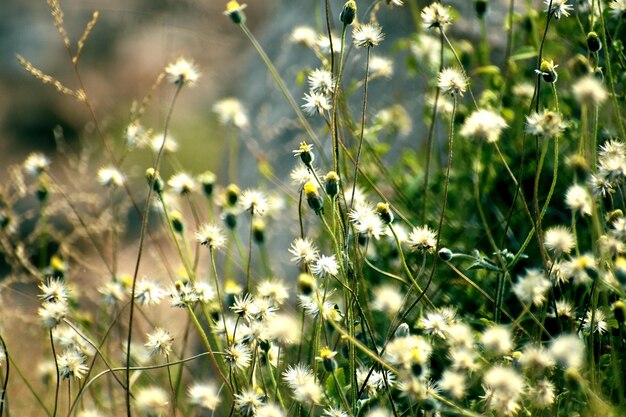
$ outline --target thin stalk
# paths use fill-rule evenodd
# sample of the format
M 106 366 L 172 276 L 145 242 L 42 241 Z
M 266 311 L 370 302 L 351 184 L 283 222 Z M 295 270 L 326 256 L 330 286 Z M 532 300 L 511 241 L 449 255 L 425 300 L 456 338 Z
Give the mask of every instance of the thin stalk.
M 338 175 L 340 174 L 339 165 L 339 152 L 338 119 L 338 99 L 339 91 L 343 69 L 343 65 L 345 37 L 347 26 L 344 24 L 342 28 L 339 63 L 339 67 L 333 91 L 332 100 L 333 108 L 332 106 L 331 127 L 331 131 L 333 150 L 333 169 Z M 329 29 L 329 38 L 332 46 L 332 37 L 330 33 L 330 27 Z M 334 59 L 332 48 L 331 49 L 331 55 Z
M 2 386 L 2 392 L 0 396 L 0 417 L 4 416 L 3 415 L 4 407 L 6 399 L 6 393 L 9 380 L 10 370 L 10 358 L 6 344 L 4 338 L 0 333 L 0 343 L 2 346 L 2 351 L 4 354 L 6 362 L 6 372 L 3 377 Z M 7 417 L 9 413 L 7 405 Z
M 7 363 L 10 362 L 13 367 L 18 374 L 21 379 L 24 383 L 39 405 L 45 412 L 47 416 L 52 417 L 52 413 L 48 409 L 38 394 L 37 394 L 29 380 L 23 373 L 18 365 L 14 360 L 12 356 L 11 357 L 7 356 Z
M 127 340 L 126 347 L 126 366 L 127 370 L 126 375 L 126 411 L 127 417 L 131 417 L 130 392 L 130 369 L 132 332 L 134 313 L 136 283 L 143 252 L 144 242 L 148 224 L 148 215 L 155 182 L 157 181 L 158 168 L 161 161 L 169 127 L 175 104 L 184 83 L 179 83 L 174 94 L 166 117 L 163 136 L 163 140 L 159 149 L 153 168 L 155 172 L 149 188 L 147 198 L 143 212 L 138 251 L 133 277 L 131 291 L 130 308 Z
M 424 198 L 422 198 L 421 223 L 425 225 L 426 207 L 426 203 L 428 199 L 428 190 L 430 169 L 432 149 L 434 134 L 438 111 L 438 105 L 440 94 L 440 89 L 437 87 L 436 89 L 429 129 L 427 141 L 426 160 L 423 187 Z M 440 57 L 439 74 L 444 68 L 444 44 L 443 31 L 440 31 Z
M 86 383 L 83 389 L 78 394 L 71 407 L 68 412 L 68 416 L 75 415 L 78 411 L 76 406 L 80 401 L 85 392 L 100 378 L 110 373 L 117 372 L 126 372 L 127 368 L 125 367 L 121 367 L 103 370 L 88 381 Z M 209 356 L 215 353 L 212 351 L 208 351 L 186 358 L 171 362 L 148 366 L 139 366 L 130 368 L 131 371 L 142 371 L 158 369 L 175 365 L 181 364 L 201 358 L 205 356 Z
M 169 386 L 172 393 L 172 413 L 173 417 L 176 417 L 177 411 L 177 401 L 176 390 L 175 390 L 172 378 L 171 371 L 171 367 L 167 366 L 169 367 L 166 367 L 168 378 Z M 166 362 L 170 362 L 169 355 L 167 353 L 166 358 Z
M 253 230 L 254 208 L 253 206 L 250 210 L 250 226 L 249 233 L 248 250 L 246 268 L 246 287 L 245 292 L 250 292 L 250 278 L 252 258 L 252 250 Z
M 535 215 L 535 231 L 536 233 L 541 256 L 544 267 L 544 271 L 548 272 L 549 266 L 549 258 L 544 243 L 543 239 L 542 218 L 542 214 L 539 208 L 539 197 L 538 195 L 541 173 L 545 159 L 549 146 L 549 141 L 544 137 L 544 142 L 536 167 L 535 174 L 535 178 L 533 190 L 533 204 Z M 540 138 L 536 138 L 537 146 Z
M 229 161 L 228 172 L 229 182 L 233 184 L 237 184 L 237 167 L 239 148 L 239 136 L 236 132 L 231 139 L 229 149 Z
M 450 126 L 448 138 L 448 157 L 444 183 L 444 190 L 442 202 L 442 207 L 437 230 L 437 238 L 434 252 L 436 255 L 439 251 L 441 242 L 441 233 L 445 216 L 450 175 L 453 157 L 454 124 L 454 120 L 456 113 L 458 102 L 457 96 L 455 94 L 453 101 L 453 108 L 450 120 Z M 412 305 L 414 305 L 421 300 L 421 298 L 425 296 L 435 274 L 437 266 L 437 256 L 433 261 L 429 276 L 424 289 Z
M 185 330 L 182 341 L 182 345 L 180 353 L 180 357 L 184 357 L 184 355 L 188 345 L 190 332 L 191 319 L 187 317 L 187 321 L 185 326 Z M 180 390 L 182 381 L 182 376 L 184 368 L 184 364 L 181 364 L 178 369 L 176 380 L 175 392 L 174 394 L 177 401 L 180 394 Z
M 370 61 L 371 47 L 367 47 L 366 65 L 365 72 L 362 106 L 361 121 L 360 133 L 359 138 L 359 143 L 356 156 L 355 166 L 353 178 L 354 178 L 352 187 L 350 204 L 350 208 L 352 208 L 354 204 L 354 198 L 355 192 L 358 176 L 358 170 L 362 148 L 364 132 L 365 120 L 366 107 L 367 101 L 367 93 L 369 73 L 369 65 Z M 342 49 L 343 51 L 343 44 Z M 345 25 L 344 28 L 345 31 Z
M 56 370 L 55 394 L 54 399 L 54 405 L 52 415 L 52 417 L 56 417 L 57 413 L 58 405 L 59 392 L 60 382 L 60 376 L 58 362 L 55 349 L 53 337 L 52 333 L 52 329 L 49 329 L 49 337 Z
M 63 319 L 63 322 L 71 328 L 78 336 L 89 344 L 102 359 L 107 368 L 111 369 L 111 367 L 103 354 L 97 345 L 92 342 L 89 338 L 84 335 L 67 319 Z M 115 376 L 116 381 L 119 383 L 122 388 L 126 388 L 120 379 Z
M 222 318 L 227 345 L 230 341 L 226 323 L 225 316 L 225 312 L 224 301 L 220 291 L 219 280 L 216 266 L 214 250 L 210 247 L 210 255 L 211 265 L 215 283 L 216 289 L 216 294 L 219 301 L 220 310 L 220 314 Z
M 467 74 L 459 57 L 451 42 L 441 27 L 440 31 L 444 39 L 454 56 L 459 66 L 460 71 L 462 72 L 465 79 L 468 80 L 470 79 Z M 468 82 L 467 88 L 475 108 L 477 109 L 479 108 L 475 98 L 470 84 Z M 456 112 L 456 108 L 452 115 L 451 120 L 454 121 L 454 117 Z M 455 102 L 457 99 L 455 96 Z

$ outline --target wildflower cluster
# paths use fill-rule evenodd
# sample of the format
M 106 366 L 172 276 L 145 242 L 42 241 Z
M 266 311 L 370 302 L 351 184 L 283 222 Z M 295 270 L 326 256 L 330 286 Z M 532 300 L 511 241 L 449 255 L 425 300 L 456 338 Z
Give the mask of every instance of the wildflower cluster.
M 322 32 L 300 25 L 286 35 L 285 55 L 300 47 L 297 80 L 282 75 L 246 24 L 247 5 L 226 1 L 223 19 L 250 41 L 287 103 L 279 124 L 265 120 L 265 113 L 232 96 L 210 102 L 211 155 L 189 163 L 179 151 L 190 141 L 208 141 L 178 126 L 176 109 L 191 87 L 203 88 L 198 64 L 182 57 L 155 71 L 154 89 L 133 107 L 125 124 L 102 124 L 91 111 L 105 153 L 87 146 L 77 152 L 32 153 L 9 171 L 10 180 L 0 186 L 0 251 L 7 274 L 0 287 L 4 315 L 0 320 L 0 411 L 22 401 L 9 366 L 27 383 L 37 373 L 43 384 L 26 384 L 36 399 L 24 412 L 86 416 L 113 415 L 165 416 L 226 415 L 246 417 L 451 415 L 508 417 L 532 415 L 622 415 L 626 409 L 624 380 L 626 304 L 626 133 L 622 97 L 626 87 L 623 46 L 625 1 L 544 0 L 540 8 L 518 4 L 501 32 L 486 21 L 496 2 L 475 1 L 473 16 L 464 16 L 442 2 L 429 2 L 409 23 L 383 29 L 384 22 L 399 18 L 404 1 L 387 0 L 362 10 L 351 0 L 333 17 L 329 9 L 315 21 L 330 23 Z M 92 21 L 75 49 L 66 33 L 59 2 L 49 1 L 55 24 L 72 58 L 73 69 L 81 86 L 79 54 L 96 20 Z M 27 72 L 92 108 L 85 91 L 70 89 L 20 58 Z M 151 120 L 151 98 L 155 90 L 172 97 L 164 120 Z M 27 303 L 14 302 L 29 296 L 36 301 L 37 321 Z M 464 32 L 473 23 L 484 29 L 477 36 Z M 68 396 L 57 394 L 65 383 Z M 296 90 L 305 103 L 293 99 Z

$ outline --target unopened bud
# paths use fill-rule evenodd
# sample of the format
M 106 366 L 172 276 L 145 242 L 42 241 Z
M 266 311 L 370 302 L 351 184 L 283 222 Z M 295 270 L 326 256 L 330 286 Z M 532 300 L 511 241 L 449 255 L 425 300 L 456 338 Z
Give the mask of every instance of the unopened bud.
M 392 223 L 394 218 L 393 215 L 392 211 L 390 209 L 390 205 L 391 204 L 387 203 L 379 202 L 376 207 L 376 211 L 378 215 L 382 222 L 386 225 L 388 225 Z
M 146 171 L 146 178 L 148 185 L 152 187 L 153 191 L 160 195 L 162 192 L 164 187 L 164 183 L 159 174 L 154 168 L 148 168 Z
M 331 171 L 324 177 L 325 187 L 326 193 L 332 198 L 338 194 L 339 178 L 336 172 Z
M 173 210 L 170 214 L 170 218 L 172 226 L 175 232 L 179 234 L 182 234 L 184 230 L 183 216 L 182 215 L 178 210 Z
M 441 248 L 438 253 L 439 257 L 444 261 L 449 261 L 452 259 L 453 255 L 453 254 L 449 249 L 445 248 Z
M 484 16 L 487 11 L 488 5 L 488 0 L 475 0 L 474 3 L 475 10 L 478 17 L 481 18 Z
M 601 50 L 602 48 L 602 44 L 597 33 L 592 31 L 587 34 L 587 37 L 586 41 L 588 49 L 592 52 L 597 52 Z
M 356 16 L 356 8 L 357 10 L 356 2 L 352 0 L 345 2 L 342 10 L 340 14 L 340 20 L 345 26 L 352 24 Z

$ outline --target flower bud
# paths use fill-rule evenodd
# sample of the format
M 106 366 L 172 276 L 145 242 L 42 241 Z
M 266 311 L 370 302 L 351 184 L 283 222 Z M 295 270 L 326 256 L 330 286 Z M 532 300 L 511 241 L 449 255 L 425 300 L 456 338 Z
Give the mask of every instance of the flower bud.
M 172 226 L 175 232 L 179 234 L 182 234 L 184 230 L 183 217 L 181 213 L 177 210 L 173 210 L 170 214 L 170 218 Z
M 301 293 L 306 296 L 312 294 L 316 287 L 316 282 L 313 276 L 307 273 L 301 273 L 298 278 L 298 288 Z
M 601 42 L 597 33 L 592 31 L 587 34 L 587 38 L 586 41 L 588 49 L 592 52 L 597 52 L 601 50 L 602 48 L 602 42 Z
M 387 203 L 379 202 L 376 207 L 376 212 L 381 220 L 385 225 L 388 225 L 392 223 L 394 218 L 393 215 L 392 210 L 391 212 L 389 203 Z
M 320 355 L 326 372 L 331 373 L 337 368 L 337 364 L 334 356 L 338 353 L 333 351 L 328 347 L 323 347 L 320 351 Z
M 48 195 L 48 186 L 47 182 L 40 177 L 39 183 L 37 188 L 35 192 L 35 195 L 37 199 L 40 203 L 44 203 L 47 199 Z
M 335 171 L 330 171 L 324 178 L 326 192 L 331 198 L 335 197 L 338 193 L 339 178 Z
M 293 151 L 295 156 L 300 156 L 303 163 L 306 167 L 310 168 L 312 163 L 314 159 L 314 154 L 312 153 L 313 145 L 309 144 L 305 142 L 301 142 L 297 150 Z
M 558 80 L 558 75 L 555 69 L 558 65 L 556 65 L 551 61 L 546 60 L 542 60 L 540 67 L 540 73 L 542 76 L 544 81 L 548 83 L 554 83 Z
M 233 0 L 228 2 L 224 14 L 230 17 L 231 20 L 236 24 L 240 24 L 245 22 L 245 16 L 242 10 L 246 8 L 246 4 L 240 5 L 237 1 Z
M 487 11 L 488 5 L 488 0 L 475 0 L 474 2 L 474 6 L 476 13 L 479 18 L 483 17 Z
M 453 255 L 453 254 L 449 249 L 445 248 L 441 248 L 438 253 L 439 257 L 444 261 L 449 261 L 452 259 Z
M 618 300 L 612 305 L 613 314 L 617 322 L 621 325 L 626 321 L 626 304 L 623 300 Z
M 315 213 L 319 215 L 323 212 L 323 201 L 320 197 L 318 192 L 317 187 L 313 182 L 309 181 L 304 186 L 304 192 L 309 206 Z
M 164 187 L 164 183 L 159 174 L 154 168 L 148 168 L 146 171 L 146 178 L 148 185 L 152 187 L 153 191 L 160 195 L 162 192 Z
M 410 329 L 407 323 L 401 323 L 396 330 L 394 334 L 394 338 L 403 338 L 408 336 L 410 331 Z
M 233 230 L 236 228 L 237 224 L 237 218 L 236 213 L 233 213 L 235 212 L 228 210 L 230 211 L 226 211 L 222 214 L 225 225 L 228 229 Z
M 232 207 L 236 205 L 240 194 L 240 190 L 238 186 L 234 184 L 230 184 L 226 189 L 225 194 L 225 199 L 227 204 Z
M 257 218 L 253 220 L 252 227 L 252 232 L 253 240 L 258 244 L 263 244 L 265 239 L 265 230 L 266 226 L 264 221 L 260 219 Z
M 216 178 L 215 174 L 210 171 L 206 171 L 198 177 L 198 181 L 202 184 L 202 190 L 205 196 L 208 198 L 213 194 Z
M 340 14 L 340 20 L 345 26 L 352 24 L 356 16 L 356 8 L 357 8 L 355 0 L 350 0 L 345 3 L 342 10 Z

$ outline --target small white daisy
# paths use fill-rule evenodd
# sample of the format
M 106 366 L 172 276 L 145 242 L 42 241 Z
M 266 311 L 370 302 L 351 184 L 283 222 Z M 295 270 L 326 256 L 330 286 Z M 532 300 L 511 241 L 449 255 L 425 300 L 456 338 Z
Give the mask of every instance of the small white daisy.
M 424 29 L 443 28 L 451 23 L 452 21 L 450 14 L 450 8 L 445 6 L 438 2 L 434 2 L 423 9 L 421 13 L 422 22 Z
M 326 111 L 329 111 L 332 107 L 330 102 L 326 95 L 312 91 L 311 90 L 310 94 L 305 93 L 304 98 L 305 103 L 302 106 L 303 110 L 309 115 L 312 116 L 318 114 L 322 114 Z
M 566 3 L 569 0 L 543 0 L 546 7 L 544 11 L 548 13 L 549 15 L 553 15 L 557 20 L 563 16 L 567 17 L 571 14 L 569 12 L 573 10 L 573 6 Z
M 193 177 L 183 171 L 174 175 L 169 179 L 167 183 L 172 189 L 176 194 L 185 195 L 190 193 L 197 189 L 197 184 Z
M 311 90 L 317 93 L 328 95 L 332 94 L 334 88 L 335 82 L 330 72 L 326 70 L 317 68 L 310 72 L 308 76 L 308 80 Z

